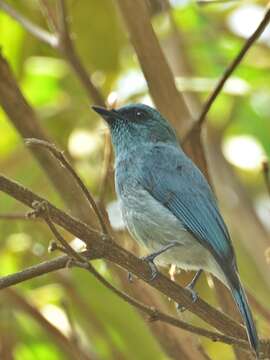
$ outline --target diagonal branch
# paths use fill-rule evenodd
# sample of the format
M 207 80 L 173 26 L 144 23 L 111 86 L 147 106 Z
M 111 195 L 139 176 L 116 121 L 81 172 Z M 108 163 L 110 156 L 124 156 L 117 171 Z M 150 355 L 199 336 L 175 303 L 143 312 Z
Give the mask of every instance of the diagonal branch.
M 245 349 L 248 349 L 248 344 L 246 341 L 223 335 L 220 333 L 206 330 L 196 326 L 191 325 L 183 321 L 163 313 L 152 307 L 145 305 L 122 292 L 119 294 L 116 288 L 111 289 L 111 285 L 102 276 L 102 283 L 125 301 L 129 303 L 144 313 L 148 315 L 150 321 L 160 321 L 165 322 L 171 325 L 201 336 L 207 337 L 213 341 L 219 341 L 228 344 L 236 344 Z M 66 268 L 70 258 L 68 255 L 64 255 L 28 268 L 14 274 L 8 275 L 0 278 L 0 288 L 1 290 L 27 280 L 59 270 Z M 87 260 L 94 260 L 96 257 L 92 255 L 92 251 L 86 251 L 80 254 Z
M 90 205 L 93 209 L 96 214 L 100 224 L 100 226 L 104 234 L 104 235 L 108 236 L 109 234 L 101 213 L 97 205 L 89 191 L 80 178 L 74 169 L 68 161 L 64 155 L 63 151 L 58 150 L 56 146 L 48 142 L 42 140 L 36 139 L 26 139 L 25 141 L 27 145 L 46 148 L 58 161 L 60 161 L 61 165 L 69 171 L 86 197 Z
M 40 40 L 50 45 L 51 47 L 56 48 L 59 46 L 57 37 L 53 34 L 43 29 L 29 20 L 18 12 L 3 0 L 0 0 L 0 9 L 1 9 L 19 23 L 30 33 Z
M 108 289 L 123 300 L 149 316 L 150 321 L 162 321 L 191 332 L 194 332 L 199 335 L 205 336 L 214 341 L 223 341 L 230 344 L 237 342 L 243 347 L 249 349 L 247 342 L 222 335 L 218 333 L 214 333 L 188 324 L 180 320 L 176 319 L 138 301 L 134 298 L 115 287 L 110 283 L 100 274 L 94 268 L 82 254 L 76 252 L 60 234 L 52 222 L 47 211 L 47 207 L 42 209 L 41 210 L 45 220 L 53 233 L 62 246 L 61 249 L 72 261 L 69 265 L 79 267 L 88 271 L 101 283 Z M 42 204 L 38 204 L 37 211 L 39 212 Z
M 230 344 L 237 344 L 246 349 L 250 348 L 249 347 L 248 343 L 242 340 L 240 340 L 202 329 L 198 327 L 190 325 L 182 321 L 165 314 L 152 307 L 146 305 L 120 290 L 115 287 L 110 283 L 100 274 L 96 270 L 89 262 L 87 258 L 85 258 L 83 254 L 76 252 L 62 236 L 58 231 L 51 220 L 47 205 L 47 203 L 37 203 L 34 210 L 29 214 L 38 217 L 43 217 L 52 232 L 61 245 L 60 248 L 56 243 L 56 248 L 65 253 L 68 257 L 70 261 L 69 266 L 74 266 L 79 267 L 89 272 L 101 283 L 108 289 L 123 300 L 139 310 L 147 314 L 150 321 L 162 321 L 174 326 L 197 334 L 209 338 L 214 341 L 221 341 Z
M 92 252 L 116 264 L 132 273 L 172 299 L 176 302 L 181 304 L 210 324 L 226 334 L 230 336 L 240 337 L 242 339 L 246 339 L 245 329 L 227 316 L 213 308 L 201 299 L 192 305 L 189 292 L 159 273 L 157 277 L 154 281 L 149 280 L 149 267 L 147 263 L 131 254 L 111 240 L 101 241 L 101 234 L 88 226 L 84 223 L 61 211 L 39 196 L 22 186 L 0 175 L 0 190 L 8 194 L 19 201 L 32 208 L 34 202 L 46 202 L 49 210 L 52 221 L 83 241 L 90 247 Z
M 91 248 L 91 256 L 98 257 L 102 257 L 116 264 L 129 271 L 133 272 L 136 276 L 163 293 L 178 303 L 182 304 L 195 314 L 226 335 L 242 340 L 246 341 L 246 334 L 244 328 L 224 314 L 218 311 L 200 299 L 192 305 L 189 292 L 184 289 L 161 274 L 158 274 L 157 278 L 153 281 L 149 280 L 149 266 L 142 260 L 137 258 L 127 251 L 119 246 L 111 240 L 102 241 L 101 236 L 98 232 L 94 231 L 85 224 L 58 209 L 45 200 L 18 184 L 0 175 L 0 190 L 6 193 L 32 208 L 36 202 L 46 202 L 49 210 L 52 221 L 87 243 Z M 40 275 L 43 274 L 46 267 L 46 263 L 41 264 L 43 273 L 39 266 L 33 269 L 20 273 L 18 280 L 23 282 L 23 278 L 31 278 L 30 274 Z M 63 256 L 50 262 L 48 272 L 67 266 L 68 257 Z M 262 342 L 262 351 L 266 352 L 270 351 L 270 347 L 268 342 Z M 10 285 L 15 283 L 11 275 L 7 280 Z
M 67 21 L 67 16 L 64 1 L 58 0 L 58 20 L 59 24 L 54 24 L 57 19 L 52 19 L 52 12 L 50 11 L 50 7 L 46 2 L 47 23 L 57 25 L 52 27 L 58 30 L 58 33 L 53 34 L 41 28 L 22 15 L 16 10 L 4 1 L 0 0 L 0 8 L 13 18 L 15 20 L 31 34 L 40 40 L 48 44 L 55 49 L 57 49 L 65 58 L 72 68 L 82 84 L 83 85 L 90 100 L 101 106 L 105 106 L 105 102 L 101 93 L 91 80 L 90 76 L 81 61 L 75 49 L 75 47 L 69 33 L 69 29 Z
M 11 303 L 32 317 L 46 332 L 51 338 L 54 343 L 64 352 L 68 359 L 92 360 L 96 358 L 91 356 L 77 343 L 73 341 L 67 337 L 56 327 L 47 320 L 38 309 L 17 292 L 12 289 L 6 289 L 4 292 L 4 296 L 6 296 Z
M 11 122 L 23 139 L 24 138 L 37 138 L 46 141 L 50 141 L 48 135 L 40 125 L 40 121 L 35 111 L 29 104 L 22 93 L 8 64 L 0 52 L 0 104 L 8 116 Z M 87 222 L 92 221 L 91 225 L 95 226 L 96 223 L 91 215 L 89 217 L 89 207 L 84 195 L 80 192 L 78 187 L 66 169 L 61 168 L 53 157 L 42 149 L 37 149 L 31 153 L 38 161 L 50 180 L 52 182 L 66 204 L 77 216 Z M 66 181 L 62 181 L 64 177 Z
M 247 40 L 242 48 L 234 60 L 230 64 L 226 69 L 224 73 L 218 82 L 212 93 L 209 96 L 203 107 L 202 111 L 198 119 L 192 128 L 185 137 L 183 141 L 186 141 L 188 137 L 192 136 L 192 133 L 200 131 L 202 125 L 211 107 L 223 88 L 227 80 L 235 70 L 242 60 L 248 51 L 263 32 L 268 24 L 270 20 L 270 7 L 268 4 L 268 8 L 262 20 L 257 28 L 253 33 Z

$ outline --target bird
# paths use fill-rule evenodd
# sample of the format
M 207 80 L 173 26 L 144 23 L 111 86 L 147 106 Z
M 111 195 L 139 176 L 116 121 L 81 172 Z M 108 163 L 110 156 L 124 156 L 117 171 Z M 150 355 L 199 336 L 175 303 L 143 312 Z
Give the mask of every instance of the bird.
M 150 253 L 144 258 L 150 265 L 153 280 L 157 275 L 156 265 L 165 266 L 173 264 L 181 269 L 196 271 L 196 275 L 187 287 L 191 292 L 192 300 L 196 302 L 197 296 L 194 287 L 203 270 L 211 273 L 223 283 L 231 292 L 234 300 L 244 321 L 249 342 L 257 357 L 259 357 L 259 342 L 257 332 L 245 292 L 240 280 L 235 254 L 229 232 L 220 212 L 215 195 L 203 174 L 191 159 L 185 154 L 171 125 L 159 111 L 147 105 L 138 103 L 126 105 L 117 109 L 108 109 L 98 106 L 92 106 L 93 110 L 105 120 L 109 127 L 115 155 L 115 184 L 117 197 L 119 201 L 124 222 L 128 230 L 134 239 Z

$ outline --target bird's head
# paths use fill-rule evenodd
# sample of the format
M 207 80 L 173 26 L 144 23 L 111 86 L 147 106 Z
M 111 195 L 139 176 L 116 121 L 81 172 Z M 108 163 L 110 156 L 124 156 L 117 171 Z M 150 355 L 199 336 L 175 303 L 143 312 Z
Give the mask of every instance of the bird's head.
M 140 146 L 144 144 L 165 142 L 163 143 L 177 143 L 177 139 L 174 130 L 162 115 L 156 110 L 144 104 L 132 104 L 116 109 L 110 110 L 97 106 L 93 106 L 94 111 L 101 115 L 108 125 L 111 132 L 113 144 L 117 153 L 120 151 L 127 151 L 134 146 Z

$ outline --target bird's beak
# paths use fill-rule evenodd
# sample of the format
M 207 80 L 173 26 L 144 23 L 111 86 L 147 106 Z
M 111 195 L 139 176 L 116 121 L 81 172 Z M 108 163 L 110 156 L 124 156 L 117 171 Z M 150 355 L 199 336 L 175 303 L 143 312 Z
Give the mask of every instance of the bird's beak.
M 101 115 L 104 120 L 108 123 L 110 124 L 111 123 L 113 119 L 115 119 L 117 115 L 117 111 L 114 109 L 109 110 L 105 108 L 98 106 L 92 106 L 92 109 L 100 115 Z

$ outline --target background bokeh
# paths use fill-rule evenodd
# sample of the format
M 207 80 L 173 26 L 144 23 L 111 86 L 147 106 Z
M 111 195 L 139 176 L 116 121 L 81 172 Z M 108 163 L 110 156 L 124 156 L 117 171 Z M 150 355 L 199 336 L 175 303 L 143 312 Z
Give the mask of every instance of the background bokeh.
M 249 293 L 259 331 L 263 338 L 270 334 L 270 281 L 269 270 L 270 252 L 265 251 L 270 240 L 270 197 L 263 177 L 262 162 L 270 156 L 270 29 L 269 26 L 227 82 L 223 92 L 215 102 L 208 117 L 205 144 L 211 178 L 223 213 L 232 235 L 238 259 L 241 277 Z M 160 332 L 133 309 L 102 286 L 85 271 L 65 270 L 26 282 L 13 289 L 0 292 L 0 358 L 21 360 L 44 359 L 75 359 L 74 351 L 67 344 L 75 344 L 81 350 L 78 359 L 163 359 L 176 358 L 160 340 Z M 98 201 L 109 158 L 104 157 L 110 150 L 107 130 L 104 123 L 90 108 L 91 104 L 85 90 L 66 60 L 58 51 L 37 39 L 0 8 L 0 45 L 2 54 L 8 61 L 24 95 L 37 112 L 41 125 L 55 143 L 69 155 L 74 166 L 94 196 Z M 194 117 L 198 116 L 201 105 L 211 91 L 224 70 L 259 23 L 265 11 L 266 1 L 209 1 L 171 0 L 169 10 L 164 6 L 167 2 L 152 0 L 149 5 L 153 27 L 175 76 L 177 87 L 186 97 Z M 87 1 L 69 0 L 67 4 L 71 34 L 79 56 L 94 84 L 110 105 L 117 99 L 117 105 L 133 102 L 152 103 L 143 74 L 115 1 L 111 0 L 97 0 Z M 24 214 L 27 210 L 7 195 L 0 194 L 0 272 L 2 276 L 53 257 L 47 250 L 52 235 L 41 221 L 1 219 L 1 214 Z M 61 198 L 27 148 L 4 111 L 0 107 L 0 171 L 49 199 L 59 207 L 66 208 Z M 145 300 L 175 314 L 174 304 L 150 289 L 146 290 L 137 282 L 128 286 L 125 273 L 102 260 L 93 262 L 97 270 L 117 286 L 125 287 L 136 295 L 147 294 Z M 190 352 L 190 358 L 199 359 L 208 354 L 211 359 L 233 359 L 235 355 L 229 346 L 211 342 L 174 329 L 172 336 L 183 338 Z M 123 246 L 134 252 L 138 250 L 125 232 L 114 193 L 113 168 L 110 162 L 105 191 L 101 194 L 112 225 L 121 240 Z M 40 2 L 35 0 L 15 0 L 7 2 L 28 19 L 44 28 L 49 29 Z M 204 277 L 198 284 L 198 291 L 201 296 L 215 306 L 219 306 L 213 287 L 212 279 Z M 205 325 L 188 312 L 178 316 L 196 324 Z M 180 283 L 185 284 L 190 278 L 190 274 L 176 275 Z M 64 234 L 77 249 L 82 245 L 80 241 Z M 48 2 L 54 10 L 54 1 Z

